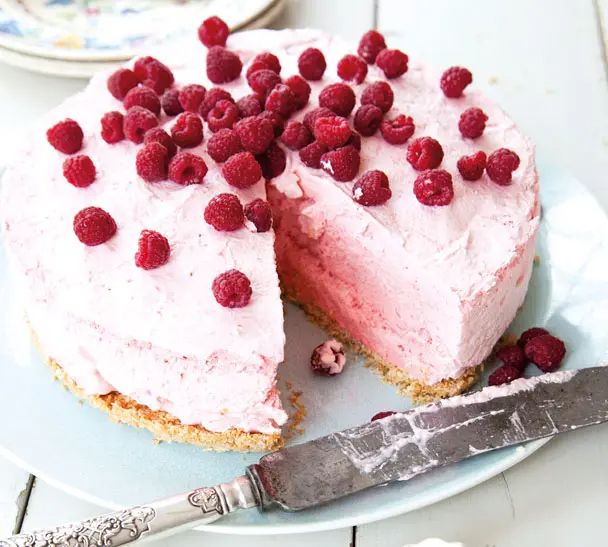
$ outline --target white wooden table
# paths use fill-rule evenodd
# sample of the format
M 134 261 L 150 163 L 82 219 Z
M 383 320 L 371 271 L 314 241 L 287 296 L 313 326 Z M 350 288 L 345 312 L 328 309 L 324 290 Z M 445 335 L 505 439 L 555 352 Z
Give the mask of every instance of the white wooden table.
M 538 145 L 539 160 L 563 167 L 585 183 L 607 209 L 608 204 L 608 0 L 370 0 L 292 0 L 276 27 L 312 26 L 356 38 L 374 25 L 385 33 L 389 43 L 440 68 L 462 63 L 473 71 L 476 85 L 498 100 Z M 467 492 L 426 509 L 370 525 L 324 533 L 285 537 L 254 537 L 246 539 L 248 546 L 323 546 L 394 547 L 433 536 L 462 541 L 471 547 L 601 546 L 607 544 L 608 484 L 608 425 L 558 438 L 520 465 Z M 0 537 L 19 529 L 26 530 L 94 515 L 101 509 L 71 497 L 0 459 Z M 23 131 L 33 119 L 85 84 L 81 81 L 46 77 L 0 65 L 0 160 L 8 151 L 16 133 Z M 189 533 L 163 542 L 178 547 L 199 545 L 232 547 L 245 543 L 242 537 Z

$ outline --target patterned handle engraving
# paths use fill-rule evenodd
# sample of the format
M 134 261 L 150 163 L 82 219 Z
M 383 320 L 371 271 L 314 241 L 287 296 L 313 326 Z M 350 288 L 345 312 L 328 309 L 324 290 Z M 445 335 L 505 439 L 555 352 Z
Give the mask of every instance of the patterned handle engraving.
M 149 531 L 149 523 L 156 517 L 156 511 L 151 507 L 141 506 L 126 510 L 55 528 L 16 536 L 4 540 L 0 539 L 0 547 L 110 547 L 122 545 L 133 542 Z
M 204 515 L 214 514 L 223 515 L 224 513 L 224 509 L 222 505 L 220 494 L 215 488 L 206 487 L 195 490 L 188 495 L 188 502 L 195 507 L 200 507 Z

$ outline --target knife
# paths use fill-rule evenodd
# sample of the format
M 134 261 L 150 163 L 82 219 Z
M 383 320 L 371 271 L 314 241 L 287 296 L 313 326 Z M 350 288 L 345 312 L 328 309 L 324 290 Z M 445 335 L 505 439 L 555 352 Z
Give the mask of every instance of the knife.
M 297 445 L 287 447 L 264 456 L 236 479 L 216 486 L 199 488 L 187 493 L 152 503 L 134 507 L 75 523 L 1 539 L 0 547 L 36 547 L 97 545 L 118 546 L 166 536 L 181 529 L 211 522 L 241 509 L 300 511 L 317 506 L 372 487 L 409 479 L 424 472 L 489 451 L 608 421 L 608 367 L 593 367 L 581 370 L 557 372 L 527 379 L 519 379 L 507 385 L 489 387 L 477 392 L 440 401 Z

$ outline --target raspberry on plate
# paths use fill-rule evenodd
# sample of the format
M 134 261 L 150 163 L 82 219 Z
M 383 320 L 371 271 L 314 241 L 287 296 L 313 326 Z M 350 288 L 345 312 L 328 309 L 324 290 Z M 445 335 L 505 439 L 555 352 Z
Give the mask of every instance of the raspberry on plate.
M 500 348 L 495 354 L 496 358 L 502 361 L 503 365 L 510 365 L 514 366 L 523 372 L 527 364 L 526 357 L 522 348 L 518 345 L 508 345 Z
M 239 138 L 243 149 L 254 154 L 260 154 L 266 150 L 270 145 L 274 138 L 274 129 L 272 123 L 267 119 L 254 116 L 239 121 L 235 126 L 235 131 Z
M 242 151 L 243 151 L 239 137 L 233 129 L 221 129 L 211 136 L 207 144 L 207 151 L 212 159 L 219 163 L 223 163 L 230 157 Z
M 200 41 L 208 48 L 215 46 L 225 46 L 228 37 L 230 33 L 230 30 L 228 26 L 220 17 L 213 16 L 204 20 L 198 29 L 198 36 Z
M 239 199 L 236 195 L 228 193 L 222 193 L 212 198 L 209 202 L 204 211 L 204 217 L 205 221 L 218 231 L 234 231 L 242 227 L 244 222 L 244 214 L 242 205 Z
M 230 93 L 222 88 L 215 87 L 208 90 L 201 104 L 200 111 L 199 113 L 204 120 L 207 120 L 208 114 L 215 106 L 219 101 L 224 100 L 234 102 L 234 100 Z
M 520 336 L 517 342 L 520 347 L 524 348 L 528 341 L 538 336 L 550 334 L 548 330 L 538 327 L 533 327 L 523 332 Z
M 177 151 L 177 147 L 175 143 L 169 134 L 165 130 L 160 127 L 156 127 L 147 131 L 144 136 L 144 144 L 148 144 L 152 142 L 157 142 L 166 148 L 168 153 L 168 157 L 171 158 L 175 155 Z
M 246 118 L 252 116 L 256 116 L 262 112 L 262 103 L 259 96 L 255 93 L 253 94 L 247 95 L 239 99 L 236 103 L 241 118 Z
M 264 97 L 277 85 L 281 83 L 281 78 L 277 73 L 269 69 L 260 69 L 250 74 L 247 78 L 248 84 L 253 91 Z
M 138 106 L 128 109 L 123 121 L 123 129 L 125 137 L 134 143 L 138 144 L 142 143 L 146 132 L 154 127 L 158 126 L 158 119 L 153 113 L 146 109 Z
M 380 130 L 384 140 L 390 144 L 396 145 L 403 144 L 414 134 L 415 130 L 414 120 L 409 115 L 408 117 L 402 114 L 391 120 L 383 120 L 380 125 Z
M 357 51 L 359 56 L 365 60 L 369 64 L 375 63 L 378 54 L 387 47 L 385 40 L 382 34 L 375 30 L 370 30 L 363 35 L 360 40 Z
M 409 60 L 407 55 L 398 49 L 384 49 L 376 56 L 376 64 L 384 73 L 388 79 L 394 79 L 404 74 L 408 69 L 408 62 Z
M 135 263 L 137 267 L 147 270 L 158 268 L 168 262 L 170 254 L 170 246 L 166 237 L 156 231 L 150 230 L 142 230 L 138 243 L 138 249 L 135 255 Z
M 286 167 L 286 156 L 284 150 L 274 141 L 265 152 L 256 156 L 256 159 L 260 165 L 263 177 L 268 180 L 270 180 L 282 174 Z
M 298 75 L 294 75 L 286 79 L 284 84 L 289 87 L 294 95 L 296 110 L 300 110 L 306 106 L 309 100 L 311 88 L 307 81 Z
M 363 105 L 357 109 L 354 119 L 354 127 L 362 136 L 367 137 L 371 136 L 376 133 L 382 122 L 383 114 L 381 110 L 377 106 L 370 104 Z
M 221 129 L 228 129 L 232 128 L 239 118 L 239 113 L 236 104 L 227 100 L 219 100 L 207 115 L 207 121 L 209 129 L 213 132 L 217 132 Z
M 193 153 L 183 151 L 176 154 L 170 161 L 168 169 L 168 179 L 182 185 L 201 184 L 208 170 L 207 166 L 203 158 Z
M 430 137 L 421 137 L 416 139 L 408 146 L 406 158 L 413 168 L 419 171 L 437 168 L 442 162 L 444 154 L 442 147 L 438 141 Z
M 160 99 L 162 110 L 169 116 L 175 116 L 183 112 L 184 110 L 179 100 L 179 90 L 175 89 L 167 89 L 163 94 Z
M 94 164 L 88 155 L 75 155 L 65 159 L 63 163 L 63 174 L 67 181 L 74 186 L 82 188 L 88 186 L 93 183 L 96 177 L 96 169 Z
M 506 364 L 498 368 L 489 376 L 488 383 L 491 386 L 495 386 L 507 384 L 518 378 L 522 377 L 522 371 L 514 365 Z
M 525 356 L 544 372 L 551 372 L 556 370 L 560 365 L 566 353 L 566 348 L 563 341 L 549 334 L 544 334 L 539 336 L 534 337 L 526 343 L 524 348 Z
M 457 98 L 461 96 L 464 90 L 472 81 L 472 74 L 468 69 L 456 66 L 447 69 L 442 75 L 440 81 L 440 86 L 445 96 L 449 98 Z
M 310 143 L 313 139 L 311 133 L 302 122 L 295 121 L 291 121 L 286 126 L 281 138 L 281 142 L 291 150 L 299 150 Z
M 316 141 L 313 142 L 299 150 L 299 156 L 301 161 L 308 167 L 318 169 L 321 167 L 321 157 L 328 151 L 327 147 Z
M 368 69 L 366 62 L 361 58 L 351 54 L 347 54 L 338 62 L 337 71 L 338 76 L 343 80 L 348 81 L 352 81 L 357 84 L 362 83 L 367 75 Z
M 327 108 L 340 116 L 348 117 L 354 108 L 356 102 L 356 98 L 354 92 L 351 87 L 343 83 L 335 83 L 327 86 L 319 93 L 319 106 Z
M 371 418 L 371 422 L 383 419 L 390 416 L 394 415 L 398 412 L 394 411 L 382 411 L 377 413 Z
M 392 195 L 387 175 L 383 172 L 378 170 L 372 170 L 364 173 L 356 182 L 353 187 L 353 199 L 358 203 L 365 206 L 370 206 L 381 205 L 390 199 Z
M 199 145 L 203 140 L 203 126 L 201 118 L 197 114 L 189 112 L 184 112 L 178 116 L 174 124 L 171 129 L 171 135 L 175 143 L 182 148 L 191 148 Z
M 392 88 L 387 82 L 381 81 L 377 81 L 367 86 L 363 91 L 361 98 L 361 104 L 364 105 L 371 104 L 377 106 L 384 113 L 388 112 L 392 106 L 394 99 L 394 94 Z
M 122 101 L 128 92 L 139 84 L 138 78 L 132 70 L 125 68 L 120 68 L 110 75 L 107 81 L 107 87 L 110 93 L 118 100 Z
M 125 137 L 123 128 L 124 118 L 123 114 L 117 111 L 112 111 L 104 114 L 101 119 L 101 135 L 104 141 L 110 144 L 114 144 L 123 140 Z
M 318 48 L 308 48 L 301 53 L 298 59 L 298 68 L 301 76 L 307 80 L 313 81 L 317 81 L 322 78 L 327 66 L 323 53 Z
M 145 86 L 139 86 L 141 87 L 136 87 L 130 90 L 126 95 L 123 102 L 124 108 L 127 110 L 135 106 L 139 106 L 147 109 L 154 113 L 157 117 L 160 114 L 161 106 L 160 100 L 157 94 L 151 89 Z
M 346 363 L 346 358 L 342 344 L 334 339 L 330 339 L 316 347 L 312 352 L 310 361 L 312 370 L 316 373 L 327 376 L 333 376 L 341 373 Z
M 152 89 L 160 96 L 165 90 L 173 85 L 174 81 L 174 77 L 170 69 L 160 61 L 152 57 L 148 56 L 139 59 L 135 62 L 133 70 L 140 82 L 144 85 Z
M 237 54 L 220 46 L 212 46 L 208 51 L 206 61 L 206 71 L 208 79 L 215 84 L 221 84 L 230 82 L 236 79 L 240 76 L 242 68 L 242 62 Z
M 80 125 L 74 120 L 67 118 L 48 129 L 46 134 L 48 142 L 57 150 L 66 154 L 73 154 L 79 151 L 82 147 L 84 135 Z
M 474 154 L 461 157 L 457 162 L 457 168 L 464 180 L 471 181 L 476 181 L 480 179 L 486 167 L 486 155 L 484 151 L 479 151 Z
M 230 157 L 222 166 L 222 173 L 227 182 L 231 185 L 241 189 L 248 188 L 257 183 L 262 177 L 262 171 L 260 165 L 256 160 L 252 153 L 245 151 L 236 154 Z
M 240 308 L 246 306 L 250 301 L 252 294 L 251 284 L 249 278 L 243 273 L 235 269 L 232 269 L 217 276 L 212 283 L 212 291 L 217 302 L 224 307 L 231 308 Z
M 463 137 L 473 139 L 477 138 L 483 134 L 488 117 L 480 108 L 472 107 L 462 112 L 462 113 L 459 119 L 458 128 Z
M 102 209 L 97 207 L 87 207 L 76 214 L 73 221 L 73 229 L 78 239 L 87 246 L 97 246 L 109 240 L 116 233 L 117 227 L 115 222 L 111 215 Z
M 314 131 L 314 136 L 317 141 L 331 149 L 336 149 L 346 144 L 353 133 L 346 119 L 339 116 L 328 117 L 320 118 L 315 122 Z
M 501 148 L 491 153 L 487 160 L 486 171 L 490 179 L 497 184 L 505 186 L 510 184 L 512 180 L 512 172 L 518 168 L 520 163 L 520 157 L 514 152 L 505 148 Z
M 446 206 L 451 202 L 454 196 L 452 178 L 448 171 L 437 169 L 424 171 L 415 179 L 413 190 L 418 201 L 423 204 L 429 206 Z
M 338 149 L 327 152 L 321 156 L 320 163 L 322 169 L 333 177 L 335 181 L 344 182 L 353 180 L 358 172 L 360 164 L 360 156 L 355 147 L 349 145 Z
M 183 110 L 191 112 L 198 113 L 201 105 L 206 93 L 206 89 L 204 86 L 197 84 L 190 84 L 183 87 L 178 94 L 178 100 Z
M 284 118 L 288 118 L 296 109 L 296 98 L 290 87 L 284 84 L 279 84 L 271 90 L 266 99 L 265 104 L 265 109 L 276 113 Z
M 138 175 L 147 182 L 158 182 L 167 178 L 168 156 L 168 151 L 163 145 L 157 142 L 152 142 L 145 145 L 137 152 L 136 159 L 136 170 Z
M 251 230 L 259 233 L 269 231 L 272 225 L 272 214 L 270 206 L 268 202 L 258 198 L 245 205 L 244 214 L 246 219 L 246 226 Z

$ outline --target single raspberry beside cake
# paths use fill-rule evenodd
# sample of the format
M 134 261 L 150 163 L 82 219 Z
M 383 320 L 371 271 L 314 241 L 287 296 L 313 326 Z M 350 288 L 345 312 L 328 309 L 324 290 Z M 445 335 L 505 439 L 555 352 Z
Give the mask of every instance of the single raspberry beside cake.
M 158 232 L 151 230 L 143 230 L 138 241 L 138 249 L 135 255 L 135 262 L 136 266 L 146 270 L 155 269 L 167 263 L 170 255 L 170 246 L 167 238 Z
M 174 124 L 171 129 L 171 135 L 175 143 L 182 148 L 191 148 L 199 145 L 203 140 L 203 127 L 201 118 L 197 114 L 189 112 L 184 112 L 178 116 Z
M 539 336 L 536 336 L 527 342 L 524 348 L 525 356 L 536 365 L 544 372 L 551 372 L 556 370 L 560 365 L 566 353 L 566 348 L 564 342 L 557 338 L 549 334 L 544 334 Z
M 101 135 L 104 141 L 110 144 L 114 144 L 123 140 L 125 137 L 123 128 L 124 118 L 123 114 L 117 111 L 112 111 L 104 114 L 101 120 Z
M 341 343 L 334 339 L 331 339 L 319 345 L 313 350 L 310 361 L 312 370 L 316 373 L 328 376 L 333 376 L 341 373 L 346 363 L 346 357 Z
M 233 269 L 223 273 L 215 278 L 212 284 L 212 291 L 217 302 L 224 307 L 231 308 L 240 308 L 246 306 L 250 301 L 252 294 L 251 284 L 249 278 L 243 273 L 235 269 Z
M 87 187 L 96 179 L 96 169 L 94 164 L 88 155 L 76 155 L 65 159 L 63 165 L 63 174 L 67 181 L 74 186 L 79 187 Z
M 156 182 L 167 179 L 168 155 L 167 149 L 161 144 L 157 142 L 152 142 L 142 147 L 137 153 L 136 158 L 136 169 L 139 176 L 147 182 Z
M 437 169 L 432 170 L 428 170 L 420 174 L 415 180 L 413 189 L 416 197 L 420 203 L 429 206 L 446 206 L 451 202 L 454 196 L 452 178 L 448 171 Z
M 260 165 L 251 152 L 244 151 L 236 154 L 230 157 L 222 166 L 222 173 L 227 182 L 231 185 L 241 189 L 248 188 L 258 182 L 262 177 L 262 171 Z
M 496 358 L 502 361 L 503 365 L 510 365 L 514 366 L 523 372 L 527 364 L 527 360 L 523 350 L 519 345 L 510 345 L 501 347 L 496 353 Z
M 519 338 L 517 343 L 520 347 L 524 348 L 528 341 L 538 336 L 550 334 L 548 330 L 538 327 L 533 327 L 523 332 Z
M 183 151 L 176 154 L 169 163 L 168 174 L 168 179 L 182 185 L 201 184 L 208 170 L 207 166 L 203 158 L 193 153 Z
M 430 137 L 421 137 L 416 139 L 408 146 L 406 158 L 413 168 L 419 171 L 437 168 L 442 162 L 444 154 L 442 147 L 438 141 Z
M 382 411 L 377 413 L 371 418 L 371 422 L 383 419 L 390 416 L 394 415 L 397 413 L 394 411 Z
M 488 383 L 491 386 L 496 386 L 510 383 L 514 380 L 521 377 L 522 373 L 520 369 L 513 365 L 505 364 L 498 368 L 489 376 Z
M 387 175 L 383 172 L 378 170 L 373 170 L 365 172 L 357 181 L 353 187 L 353 199 L 358 203 L 365 206 L 370 206 L 381 205 L 390 199 L 392 195 Z
M 97 207 L 87 207 L 76 214 L 73 221 L 73 228 L 76 235 L 81 242 L 88 246 L 97 246 L 109 240 L 116 233 L 117 227 L 115 222 L 111 215 L 102 209 Z
M 269 231 L 272 225 L 272 214 L 270 206 L 267 201 L 258 198 L 247 204 L 244 209 L 244 214 L 249 224 L 246 222 L 247 227 L 259 233 Z
M 57 150 L 66 154 L 73 154 L 79 151 L 82 147 L 84 135 L 80 125 L 75 121 L 68 118 L 56 124 L 47 130 L 47 141 Z
M 204 211 L 204 217 L 205 221 L 219 231 L 233 231 L 242 227 L 244 222 L 244 214 L 242 205 L 239 199 L 235 194 L 223 193 L 216 196 L 210 200 Z

